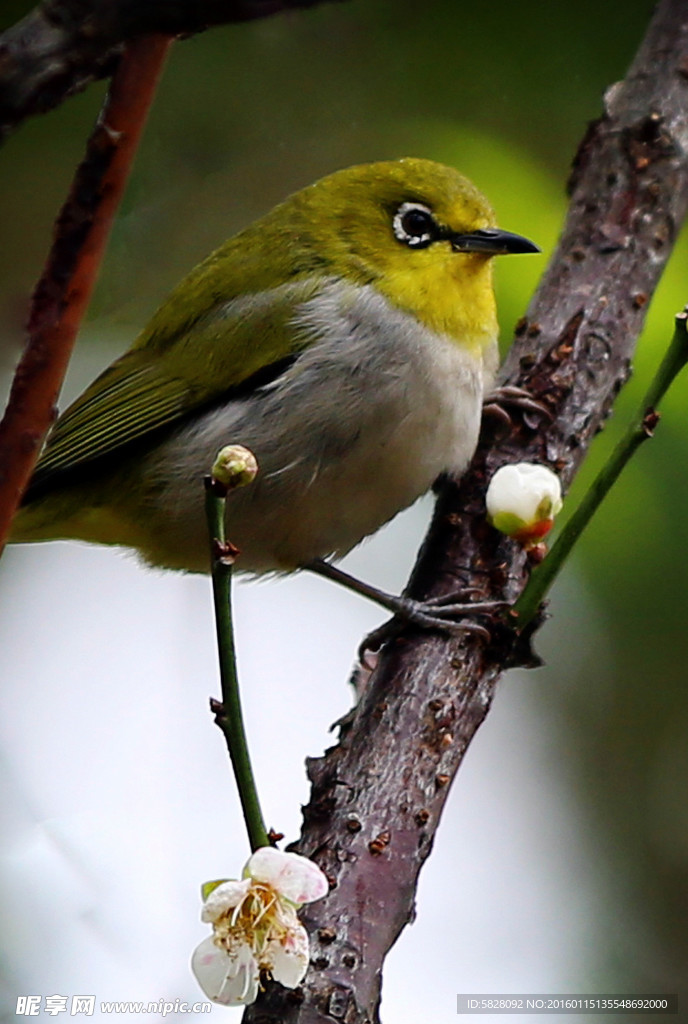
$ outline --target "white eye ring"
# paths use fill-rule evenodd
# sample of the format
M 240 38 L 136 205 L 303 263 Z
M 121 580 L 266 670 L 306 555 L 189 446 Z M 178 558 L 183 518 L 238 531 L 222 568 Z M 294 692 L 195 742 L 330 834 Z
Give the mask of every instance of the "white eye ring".
M 398 209 L 393 219 L 393 228 L 396 239 L 411 247 L 420 248 L 427 246 L 436 238 L 436 223 L 430 209 L 421 203 L 411 202 L 404 202 Z M 425 219 L 427 223 L 427 229 L 418 231 L 409 230 L 409 214 L 423 214 L 421 220 Z

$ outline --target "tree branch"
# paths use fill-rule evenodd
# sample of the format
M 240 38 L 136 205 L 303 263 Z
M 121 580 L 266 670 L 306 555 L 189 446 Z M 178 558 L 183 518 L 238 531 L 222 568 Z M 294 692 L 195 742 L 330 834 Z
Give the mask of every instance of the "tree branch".
M 46 0 L 0 37 L 0 141 L 26 117 L 50 110 L 95 80 L 112 74 L 125 42 L 141 35 L 155 33 L 173 36 L 194 34 L 212 26 L 256 19 L 287 10 L 315 6 L 324 0 L 196 0 L 192 3 L 181 0 Z
M 482 444 L 462 484 L 446 483 L 438 498 L 433 522 L 412 577 L 410 591 L 415 597 L 439 596 L 466 584 L 477 588 L 476 599 L 516 598 L 526 582 L 529 568 L 522 548 L 486 525 L 484 505 L 485 482 L 500 464 L 523 460 L 549 463 L 568 485 L 629 373 L 630 358 L 652 296 L 688 207 L 688 21 L 683 0 L 661 0 L 626 80 L 607 92 L 604 115 L 590 127 L 575 159 L 569 214 L 559 246 L 522 323 L 504 368 L 503 381 L 526 387 L 552 410 L 553 421 L 535 430 L 525 421 L 505 440 Z M 308 764 L 312 787 L 298 850 L 318 861 L 335 887 L 328 898 L 302 911 L 313 940 L 313 962 L 300 998 L 272 983 L 245 1016 L 250 1024 L 378 1021 L 382 963 L 387 952 L 412 914 L 417 877 L 431 846 L 451 781 L 471 740 L 488 711 L 500 673 L 509 665 L 529 663 L 528 639 L 495 622 L 490 643 L 468 635 L 458 640 L 406 631 L 396 645 L 387 647 L 339 744 Z
M 33 294 L 26 347 L 14 377 L 7 408 L 0 424 L 0 554 L 7 537 L 12 519 L 56 412 L 56 404 L 76 337 L 93 289 L 113 220 L 128 177 L 171 38 L 157 35 L 140 37 L 127 45 L 97 124 L 89 140 L 86 153 L 75 174 L 71 190 L 56 222 L 54 239 L 46 266 Z

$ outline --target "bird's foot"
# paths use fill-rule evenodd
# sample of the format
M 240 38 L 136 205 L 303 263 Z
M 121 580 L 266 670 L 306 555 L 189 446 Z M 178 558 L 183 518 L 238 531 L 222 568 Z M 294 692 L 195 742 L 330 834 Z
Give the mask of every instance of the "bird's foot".
M 459 601 L 458 597 L 465 597 L 465 591 L 423 601 L 417 601 L 403 596 L 396 599 L 398 606 L 393 617 L 365 637 L 358 649 L 359 660 L 365 665 L 369 665 L 368 652 L 377 652 L 385 643 L 396 638 L 407 625 L 411 624 L 427 630 L 442 632 L 451 635 L 471 633 L 489 641 L 491 635 L 489 629 L 473 618 L 480 615 L 491 616 L 509 606 L 508 601 L 477 601 L 473 602 Z
M 474 620 L 475 616 L 491 616 L 509 606 L 507 601 L 466 601 L 466 597 L 472 592 L 472 588 L 465 588 L 461 591 L 421 601 L 404 596 L 395 596 L 357 579 L 325 560 L 316 559 L 303 567 L 336 582 L 384 607 L 393 613 L 393 618 L 375 630 L 366 637 L 359 649 L 359 655 L 363 652 L 363 662 L 367 650 L 378 650 L 384 642 L 392 638 L 406 625 L 411 624 L 424 629 L 453 634 L 471 632 L 489 640 L 490 634 L 487 628 Z
M 494 389 L 485 395 L 483 403 L 483 416 L 500 420 L 509 431 L 513 425 L 508 409 L 517 409 L 523 416 L 527 426 L 537 427 L 541 418 L 551 421 L 553 417 L 551 410 L 542 402 L 535 398 L 525 389 L 514 386 L 502 386 Z

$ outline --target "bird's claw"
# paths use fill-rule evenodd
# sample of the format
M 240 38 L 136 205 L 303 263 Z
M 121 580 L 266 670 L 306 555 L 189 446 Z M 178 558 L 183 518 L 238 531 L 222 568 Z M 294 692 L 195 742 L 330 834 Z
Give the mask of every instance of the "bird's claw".
M 403 628 L 404 624 L 400 619 L 395 616 L 367 634 L 358 647 L 357 656 L 359 663 L 371 673 L 376 666 L 368 658 L 368 653 L 377 654 L 385 643 L 396 638 Z
M 505 424 L 511 425 L 511 420 L 507 410 L 509 407 L 517 409 L 525 414 L 531 413 L 551 421 L 553 417 L 551 410 L 542 402 L 535 398 L 530 392 L 523 388 L 509 385 L 505 385 L 494 389 L 485 396 L 483 404 L 483 414 L 498 416 Z
M 437 612 L 437 619 L 451 618 L 467 614 L 484 613 L 492 613 L 509 606 L 510 602 L 505 600 L 474 601 L 476 602 L 457 601 L 456 593 L 451 593 L 446 595 L 430 598 L 422 602 L 411 602 L 412 607 L 411 614 L 414 614 L 414 607 L 424 613 L 429 610 Z M 463 590 L 460 595 L 463 596 L 470 591 Z

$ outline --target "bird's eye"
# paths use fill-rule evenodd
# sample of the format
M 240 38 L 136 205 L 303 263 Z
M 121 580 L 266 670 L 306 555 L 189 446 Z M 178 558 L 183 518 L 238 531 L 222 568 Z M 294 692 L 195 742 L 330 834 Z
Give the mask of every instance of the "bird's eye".
M 414 248 L 424 248 L 431 244 L 438 236 L 438 226 L 430 210 L 422 204 L 409 202 L 405 202 L 398 209 L 393 220 L 393 230 L 397 239 L 407 245 Z

